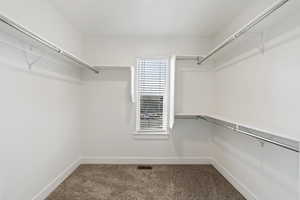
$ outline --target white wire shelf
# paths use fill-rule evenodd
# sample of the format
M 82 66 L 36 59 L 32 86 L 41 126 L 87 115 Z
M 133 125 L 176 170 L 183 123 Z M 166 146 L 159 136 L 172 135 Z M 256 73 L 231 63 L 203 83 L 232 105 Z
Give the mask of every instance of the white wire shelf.
M 51 54 L 56 55 L 61 57 L 65 60 L 70 61 L 76 64 L 94 72 L 95 73 L 99 73 L 99 71 L 92 66 L 86 62 L 80 59 L 74 55 L 58 47 L 52 43 L 46 40 L 27 29 L 21 25 L 17 23 L 5 16 L 1 14 L 0 15 L 1 27 L 1 31 L 5 30 L 5 32 L 6 32 L 13 36 L 17 38 L 21 38 L 22 42 L 26 42 L 35 48 L 40 49 L 43 51 L 47 51 Z M 13 46 L 20 50 L 29 51 L 20 47 Z
M 235 133 L 246 135 L 250 137 L 255 138 L 264 142 L 267 142 L 281 147 L 295 152 L 299 152 L 299 145 L 300 143 L 297 141 L 282 137 L 266 132 L 259 130 L 251 128 L 238 124 L 219 119 L 205 115 L 188 115 L 180 114 L 175 116 L 176 119 L 199 119 L 204 120 L 217 126 L 229 129 Z

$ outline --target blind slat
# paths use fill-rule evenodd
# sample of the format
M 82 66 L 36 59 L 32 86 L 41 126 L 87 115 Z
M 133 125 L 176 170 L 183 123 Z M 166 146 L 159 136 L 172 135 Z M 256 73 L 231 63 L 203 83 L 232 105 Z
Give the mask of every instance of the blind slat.
M 168 64 L 169 64 L 167 59 L 139 59 L 137 63 L 137 122 L 139 122 L 137 125 L 137 129 L 141 130 L 152 131 L 161 131 L 167 129 L 167 106 L 166 102 L 167 102 L 168 75 L 169 71 L 168 68 Z

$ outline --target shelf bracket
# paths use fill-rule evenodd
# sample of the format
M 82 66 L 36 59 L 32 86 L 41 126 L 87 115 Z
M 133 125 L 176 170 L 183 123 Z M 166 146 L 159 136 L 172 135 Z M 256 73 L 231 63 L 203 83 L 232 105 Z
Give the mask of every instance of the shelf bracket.
M 197 59 L 197 64 L 200 65 L 200 56 L 198 56 Z
M 35 64 L 43 58 L 43 56 L 39 56 L 39 57 L 32 61 L 33 62 L 27 63 L 28 65 L 29 70 L 31 70 L 33 65 Z
M 27 66 L 28 66 L 28 70 L 31 70 L 33 65 L 40 61 L 43 57 L 42 55 L 37 56 L 37 58 L 36 58 L 31 61 L 28 55 L 28 52 L 24 50 L 21 52 L 23 52 Z M 28 51 L 33 51 L 33 46 L 30 46 Z
M 264 148 L 265 144 L 266 143 L 262 140 L 259 141 L 261 148 Z
M 259 49 L 262 54 L 266 53 L 265 52 L 265 32 L 261 32 L 260 35 L 260 42 Z

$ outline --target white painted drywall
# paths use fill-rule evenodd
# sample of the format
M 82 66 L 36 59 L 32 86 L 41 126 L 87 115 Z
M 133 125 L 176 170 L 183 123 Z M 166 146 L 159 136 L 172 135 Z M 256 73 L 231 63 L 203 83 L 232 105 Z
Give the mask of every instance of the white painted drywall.
M 298 121 L 300 111 L 299 106 L 300 96 L 298 91 L 300 90 L 300 82 L 298 77 L 300 73 L 299 63 L 300 39 L 300 28 L 296 29 L 299 24 L 294 26 L 293 30 L 284 31 L 279 37 L 275 37 L 265 43 L 265 51 L 263 54 L 256 49 L 241 55 L 237 49 L 230 49 L 233 59 L 221 64 L 216 72 L 216 100 L 215 115 L 255 128 L 267 131 L 285 137 L 300 140 Z M 220 128 L 214 129 L 214 157 L 219 165 L 223 167 L 231 176 L 247 189 L 241 191 L 250 199 L 264 200 L 283 199 L 297 200 L 299 196 L 298 191 L 299 185 L 299 158 L 298 154 L 267 143 L 261 148 L 259 141 L 250 138 L 246 136 L 236 135 L 229 131 Z M 238 44 L 246 48 L 252 45 L 246 42 Z M 278 32 L 283 27 L 272 27 L 274 32 Z
M 155 37 L 151 36 L 147 37 L 121 36 L 106 36 L 102 37 L 88 37 L 84 38 L 84 58 L 94 65 L 110 65 L 117 66 L 136 65 L 136 57 L 149 57 L 177 55 L 197 55 L 206 53 L 209 49 L 211 45 L 210 38 L 188 37 L 166 37 Z
M 300 155 L 298 155 L 298 162 L 299 160 L 298 167 L 298 200 L 300 197 L 300 177 L 299 179 L 300 173 Z
M 218 128 L 214 128 L 214 141 L 213 145 L 214 153 L 213 157 L 223 173 L 227 175 L 228 180 L 234 180 L 238 183 L 237 187 L 248 200 L 279 200 L 283 199 L 298 200 L 298 171 L 298 153 L 267 143 L 262 147 L 260 142 L 258 140 L 242 135 L 234 133 L 228 129 Z
M 80 112 L 80 87 L 76 84 L 30 74 L 20 71 L 16 71 L 4 64 L 0 63 L 1 101 L 1 115 L 0 113 L 1 126 L 0 130 L 1 136 L 0 148 L 1 156 L 1 184 L 3 192 L 1 199 L 8 200 L 31 199 L 47 185 L 57 177 L 63 170 L 80 157 L 80 118 L 79 120 Z
M 298 53 L 300 49 L 300 29 L 295 29 L 294 31 L 274 40 L 266 45 L 266 50 L 264 54 L 255 54 L 216 71 L 216 114 L 228 119 L 247 125 L 272 132 L 273 133 L 297 140 L 300 140 L 300 136 L 298 133 L 300 129 L 297 123 L 297 119 L 300 112 L 298 104 L 300 96 L 296 91 L 300 91 L 298 75 L 300 71 L 299 65 L 300 61 Z
M 51 5 L 47 0 L 28 0 L 24 1 L 16 0 L 1 0 L 0 13 L 12 19 L 26 28 L 30 30 L 41 37 L 47 40 L 61 48 L 68 51 L 76 56 L 81 57 L 82 55 L 82 37 L 80 33 L 58 12 L 56 8 Z
M 202 161 L 210 156 L 210 145 L 211 141 L 210 126 L 198 120 L 176 120 L 174 129 L 170 134 L 169 139 L 142 139 L 134 137 L 135 129 L 135 105 L 130 102 L 130 70 L 104 70 L 98 78 L 86 76 L 82 95 L 84 107 L 83 122 L 83 157 L 91 161 L 107 162 L 125 159 L 126 160 L 140 160 L 140 162 L 152 160 L 161 160 L 161 163 L 167 163 L 171 160 L 179 160 L 176 162 L 185 162 L 185 160 L 193 160 L 192 162 Z
M 201 55 L 207 52 L 211 47 L 209 38 L 187 37 L 124 37 L 89 37 L 85 39 L 85 59 L 94 65 L 103 66 L 136 66 L 136 58 L 141 57 L 168 57 L 172 55 Z M 198 113 L 211 112 L 213 104 L 213 79 L 214 73 L 206 71 L 212 63 L 209 63 L 199 68 L 195 61 L 192 62 L 188 61 L 178 61 L 176 67 L 176 103 L 176 113 Z M 203 92 L 201 93 L 195 92 L 195 90 Z
M 207 68 L 202 66 L 197 65 L 195 61 L 182 61 L 178 60 L 176 63 L 176 67 L 175 104 L 175 110 L 177 114 L 182 114 L 195 115 L 204 114 L 209 115 L 213 112 L 215 103 L 214 93 L 215 81 L 215 73 Z
M 230 44 L 221 52 L 216 54 L 212 57 L 217 65 L 221 65 L 231 59 L 247 52 L 253 49 L 264 49 L 264 43 L 267 43 L 276 38 L 284 34 L 292 31 L 299 26 L 299 21 L 300 15 L 299 11 L 300 5 L 300 1 L 289 1 L 283 6 L 274 12 L 251 29 L 245 34 L 238 38 L 235 42 Z M 241 13 L 241 14 L 233 19 L 232 22 L 225 27 L 217 34 L 213 40 L 214 46 L 218 45 L 228 37 L 234 33 L 246 24 L 252 20 L 266 9 L 276 2 L 275 0 L 264 0 L 255 2 Z
M 144 140 L 136 139 L 133 135 L 135 132 L 135 105 L 130 102 L 129 90 L 130 84 L 129 72 L 111 71 L 106 71 L 97 78 L 89 75 L 85 77 L 86 82 L 83 87 L 83 101 L 85 106 L 83 140 L 84 138 L 83 151 L 84 157 L 113 158 L 155 158 L 166 159 L 182 157 L 187 158 L 201 158 L 209 156 L 209 147 L 210 141 L 209 126 L 203 124 L 199 121 L 187 120 L 176 120 L 174 131 L 168 140 Z M 137 57 L 151 57 L 176 55 L 198 55 L 207 51 L 210 46 L 209 39 L 175 37 L 105 37 L 103 38 L 87 38 L 85 47 L 86 59 L 95 65 L 105 65 L 122 66 L 135 65 Z M 186 70 L 180 80 L 185 82 L 184 89 L 188 89 L 188 85 L 192 85 L 189 91 L 200 89 L 197 84 L 201 83 L 201 76 L 207 79 L 212 75 L 209 73 L 193 71 L 195 66 L 188 64 Z M 180 112 L 190 112 L 192 111 L 188 105 L 184 105 Z M 189 94 L 183 103 L 190 104 L 187 98 L 191 98 L 192 93 Z M 201 112 L 201 107 L 193 109 L 194 112 Z M 194 95 L 194 102 L 198 100 L 201 101 L 197 95 Z M 207 102 L 208 110 L 211 102 Z M 212 87 L 209 83 L 206 88 Z M 196 80 L 200 77 L 200 82 Z M 188 82 L 190 78 L 192 82 Z
M 0 200 L 36 200 L 43 199 L 55 186 L 63 177 L 63 172 L 78 160 L 81 152 L 80 143 L 80 114 L 81 110 L 80 93 L 80 83 L 78 80 L 80 76 L 80 69 L 62 61 L 46 55 L 29 69 L 27 64 L 38 57 L 30 53 L 26 55 L 23 51 L 17 50 L 23 45 L 17 40 L 1 31 L 0 36 L 0 40 L 6 43 L 0 42 L 0 88 L 1 92 L 0 115 L 1 124 L 0 129 Z M 11 47 L 14 45 L 19 48 Z

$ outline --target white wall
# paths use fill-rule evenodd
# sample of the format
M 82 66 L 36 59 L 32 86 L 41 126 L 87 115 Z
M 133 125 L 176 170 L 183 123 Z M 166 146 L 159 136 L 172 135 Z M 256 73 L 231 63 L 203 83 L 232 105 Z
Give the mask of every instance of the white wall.
M 0 46 L 0 88 L 1 92 L 0 115 L 1 124 L 0 129 L 0 200 L 7 200 L 33 200 L 43 199 L 63 177 L 67 174 L 65 170 L 76 166 L 76 162 L 80 157 L 81 150 L 80 145 L 80 121 L 81 107 L 80 96 L 81 92 L 79 79 L 81 70 L 54 57 L 43 54 L 43 58 L 29 68 L 28 63 L 39 57 L 33 54 L 42 53 L 35 50 L 28 54 L 17 49 L 25 45 L 1 30 L 0 37 Z M 64 26 L 65 22 L 57 19 L 55 14 L 51 14 L 47 6 L 40 1 L 6 1 L 1 4 L 1 10 L 5 8 L 10 14 L 19 14 L 18 21 L 27 22 L 39 31 L 47 33 L 53 33 L 52 38 L 57 39 L 60 35 L 63 42 L 70 32 L 60 31 L 59 26 Z M 10 12 L 8 5 L 19 5 L 19 13 Z M 49 24 L 53 23 L 57 25 L 55 34 Z M 26 13 L 32 7 L 41 10 L 32 10 L 31 14 Z M 46 15 L 45 24 L 39 21 Z M 36 6 L 29 6 L 34 2 Z M 42 4 L 46 7 L 38 7 Z M 33 25 L 40 25 L 39 28 Z
M 111 71 L 103 71 L 101 76 L 98 80 L 91 79 L 84 83 L 82 96 L 85 107 L 84 111 L 83 144 L 83 157 L 94 160 L 98 160 L 103 162 L 113 160 L 123 159 L 135 160 L 140 159 L 153 160 L 162 160 L 162 164 L 171 160 L 184 159 L 200 160 L 205 159 L 210 156 L 210 126 L 197 120 L 176 120 L 175 128 L 169 139 L 142 139 L 134 137 L 135 131 L 135 104 L 130 103 L 130 85 L 129 72 Z M 113 76 L 113 79 L 108 78 Z M 118 79 L 115 77 L 121 77 Z
M 300 111 L 299 106 L 300 96 L 298 92 L 300 83 L 298 76 L 300 72 L 299 64 L 300 38 L 300 33 L 299 24 L 293 24 L 294 29 L 289 29 L 282 31 L 287 24 L 279 23 L 267 31 L 281 32 L 279 37 L 274 35 L 265 42 L 265 52 L 261 53 L 256 49 L 249 50 L 252 46 L 247 39 L 242 39 L 243 43 L 238 43 L 235 47 L 225 51 L 230 52 L 232 60 L 223 60 L 222 64 L 217 66 L 216 77 L 216 105 L 214 114 L 228 120 L 254 128 L 264 130 L 271 133 L 300 141 L 298 121 Z M 264 147 L 261 147 L 259 141 L 250 138 L 246 136 L 237 135 L 223 129 L 214 129 L 214 157 L 219 165 L 247 189 L 241 191 L 250 199 L 266 200 L 277 199 L 288 199 L 295 200 L 299 199 L 299 155 L 291 151 L 266 143 Z M 244 50 L 248 48 L 248 51 L 243 52 L 239 47 L 240 44 Z M 221 58 L 226 56 L 220 55 Z
M 298 104 L 300 96 L 296 91 L 300 90 L 298 75 L 300 71 L 298 64 L 300 61 L 298 54 L 300 47 L 299 28 L 298 33 L 291 35 L 290 40 L 285 39 L 285 42 L 272 47 L 263 54 L 259 54 L 248 58 L 219 70 L 216 74 L 217 102 L 216 113 L 224 117 L 240 123 L 275 133 L 282 136 L 295 139 L 300 140 L 299 133 L 300 129 L 297 123 L 297 117 L 300 112 Z
M 16 22 L 20 24 L 43 38 L 47 40 L 61 48 L 70 52 L 79 57 L 83 56 L 82 55 L 82 37 L 80 33 L 71 26 L 62 15 L 61 16 L 48 0 L 28 0 L 24 1 L 16 0 L 0 0 L 1 5 L 0 9 L 0 13 L 12 19 Z
M 256 50 L 263 49 L 264 43 L 267 43 L 283 34 L 293 31 L 297 27 L 299 26 L 299 22 L 300 12 L 299 14 L 300 2 L 298 1 L 290 1 L 266 18 L 233 43 L 229 45 L 221 52 L 216 54 L 213 58 L 217 65 L 221 65 L 234 58 L 251 50 L 256 49 Z M 224 39 L 232 34 L 242 27 L 256 16 L 262 13 L 265 9 L 270 7 L 275 1 L 273 0 L 264 0 L 262 1 L 258 1 L 250 6 L 246 9 L 238 16 L 226 27 L 223 28 L 221 32 L 217 34 L 213 40 L 214 45 L 220 44 Z
M 199 115 L 203 114 L 207 115 L 211 114 L 214 110 L 215 102 L 214 94 L 215 86 L 215 73 L 211 70 L 209 70 L 210 65 L 202 66 L 197 65 L 195 61 L 184 61 L 176 60 L 176 69 L 175 100 L 175 110 L 177 114 L 195 115 Z
M 100 77 L 88 75 L 85 78 L 85 82 L 83 88 L 83 101 L 85 106 L 83 139 L 84 137 L 83 153 L 84 157 L 89 157 L 103 159 L 133 159 L 137 158 L 146 159 L 176 159 L 180 158 L 187 159 L 196 159 L 210 157 L 210 127 L 207 125 L 195 120 L 176 120 L 175 128 L 169 139 L 163 140 L 138 139 L 134 137 L 135 129 L 135 105 L 130 102 L 129 90 L 130 84 L 129 71 L 114 71 L 102 71 Z M 179 54 L 183 55 L 194 54 L 198 55 L 204 53 L 209 48 L 209 41 L 205 39 L 167 38 L 150 38 L 148 37 L 135 39 L 126 37 L 122 38 L 113 38 L 91 39 L 87 40 L 86 51 L 86 55 L 88 60 L 96 65 L 114 65 L 118 66 L 135 65 L 135 61 L 137 57 L 169 56 L 173 54 Z M 203 78 L 208 79 L 213 75 L 206 72 L 196 72 L 192 65 L 191 68 L 186 70 L 184 76 L 179 80 L 189 81 L 188 76 L 192 77 L 191 82 L 185 82 L 184 88 L 194 92 L 201 89 L 198 85 L 197 77 L 204 82 Z M 180 112 L 189 112 L 193 111 L 186 105 L 190 103 L 185 97 L 185 110 L 180 109 Z M 202 86 L 207 92 L 212 85 L 206 83 L 207 87 Z M 195 95 L 193 101 L 201 100 L 199 96 Z M 192 92 L 190 92 L 188 98 L 192 98 Z M 210 107 L 210 101 L 205 108 Z M 199 107 L 199 113 L 202 107 Z
M 260 141 L 246 136 L 234 133 L 229 130 L 221 128 L 216 128 L 213 130 L 214 134 L 214 158 L 216 161 L 216 165 L 226 176 L 239 190 L 248 200 L 279 200 L 283 199 L 298 200 L 298 171 L 299 167 L 298 160 L 298 153 L 267 143 L 266 142 L 262 148 Z
M 99 66 L 136 66 L 136 58 L 141 57 L 160 57 L 174 55 L 203 55 L 211 48 L 211 41 L 209 38 L 187 37 L 123 37 L 115 37 L 85 38 L 85 58 L 94 65 Z M 211 65 L 211 62 L 199 68 L 195 61 L 178 61 L 176 65 L 177 70 L 176 79 L 176 112 L 181 113 L 196 113 L 198 114 L 211 112 L 213 104 L 213 79 L 214 73 L 207 70 Z M 196 92 L 194 90 L 201 91 L 201 93 Z
M 148 57 L 178 55 L 196 55 L 203 54 L 207 52 L 211 44 L 209 38 L 187 37 L 128 37 L 124 36 L 114 37 L 104 36 L 99 38 L 95 37 L 89 37 L 84 39 L 84 56 L 91 64 L 96 65 L 107 65 L 120 66 L 135 65 L 137 57 Z
M 1 199 L 8 200 L 31 199 L 63 171 L 79 158 L 80 154 L 80 122 L 79 118 L 80 114 L 80 88 L 78 84 L 39 76 L 20 71 L 16 71 L 6 64 L 0 63 L 1 101 L 1 112 L 0 117 L 2 125 L 0 129 L 1 137 L 0 147 L 1 157 L 1 178 L 2 194 Z

